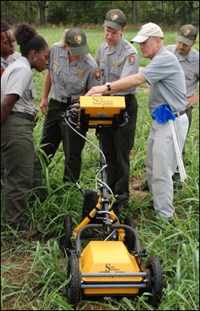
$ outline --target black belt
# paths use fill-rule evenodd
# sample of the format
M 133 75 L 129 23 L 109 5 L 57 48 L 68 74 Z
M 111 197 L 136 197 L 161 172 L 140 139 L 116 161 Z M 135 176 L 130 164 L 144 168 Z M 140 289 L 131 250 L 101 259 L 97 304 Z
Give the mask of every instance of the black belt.
M 56 104 L 58 107 L 59 109 L 60 107 L 61 111 L 66 111 L 67 108 L 74 103 L 78 101 L 72 101 L 71 98 L 67 98 L 66 102 L 60 102 L 52 98 L 49 100 L 53 102 L 52 103 Z
M 26 119 L 33 122 L 34 120 L 35 122 L 37 117 L 34 115 L 33 115 L 26 113 L 12 111 L 11 110 L 10 115 L 17 116 L 15 117 Z
M 177 112 L 173 113 L 175 117 L 178 117 L 186 113 L 186 111 L 184 110 L 180 112 Z
M 131 97 L 135 97 L 135 94 L 128 94 L 126 95 L 121 95 L 119 96 L 124 96 L 126 100 L 127 97 L 127 99 Z
M 66 100 L 66 102 L 60 102 L 54 99 L 51 99 L 53 102 L 59 105 L 66 105 L 64 106 L 70 105 L 71 101 Z

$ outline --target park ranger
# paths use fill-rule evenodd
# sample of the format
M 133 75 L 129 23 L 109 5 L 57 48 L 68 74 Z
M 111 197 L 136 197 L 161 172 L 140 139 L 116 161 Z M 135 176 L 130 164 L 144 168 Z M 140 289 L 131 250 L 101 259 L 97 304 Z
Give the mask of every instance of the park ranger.
M 1 76 L 6 68 L 15 61 L 21 57 L 21 54 L 15 51 L 16 45 L 16 41 L 13 30 L 12 30 L 10 25 L 6 22 L 5 21 L 1 21 Z M 43 190 L 39 190 L 42 185 L 41 182 L 41 173 L 39 161 L 37 157 L 36 151 L 34 151 L 34 166 L 33 185 L 35 194 L 38 195 L 39 199 L 43 202 L 45 200 L 46 196 L 44 189 Z M 1 181 L 2 185 L 4 183 L 4 179 L 5 169 L 3 158 L 3 154 L 1 152 Z
M 15 50 L 16 46 L 16 42 L 13 31 L 12 30 L 10 25 L 6 22 L 5 21 L 1 21 L 1 76 L 6 68 L 21 56 L 20 53 L 16 52 Z M 1 152 L 1 181 L 3 180 L 4 176 L 4 170 L 5 168 L 3 162 L 3 157 Z
M 188 117 L 189 122 L 189 126 L 188 131 L 189 131 L 191 125 L 192 119 L 192 112 L 193 106 L 199 102 L 199 93 L 197 89 L 199 82 L 199 52 L 193 48 L 192 48 L 196 41 L 197 34 L 197 30 L 194 26 L 190 24 L 186 24 L 181 27 L 176 38 L 176 44 L 172 45 L 168 45 L 166 48 L 176 56 L 183 70 L 185 76 L 186 86 L 187 105 L 186 109 L 186 113 Z M 173 177 L 174 183 L 176 190 L 182 189 L 182 185 L 179 180 L 179 173 L 176 171 Z M 183 160 L 185 157 L 185 147 L 183 150 Z
M 43 71 L 48 63 L 49 49 L 47 44 L 43 37 L 39 36 L 33 27 L 26 23 L 20 23 L 15 30 L 15 36 L 21 52 L 22 56 L 7 67 L 3 73 L 1 80 L 1 151 L 3 155 L 5 167 L 5 181 L 3 197 L 4 217 L 6 223 L 14 229 L 16 229 L 22 233 L 22 236 L 27 238 L 35 235 L 38 231 L 30 227 L 30 221 L 25 214 L 27 207 L 28 197 L 32 188 L 32 184 L 34 167 L 34 149 L 33 132 L 35 124 L 34 121 L 37 110 L 34 104 L 35 92 L 32 68 L 39 72 Z
M 117 198 L 115 206 L 115 211 L 119 215 L 121 211 L 125 211 L 128 205 L 129 193 L 129 182 L 130 162 L 129 160 L 130 152 L 134 144 L 134 140 L 138 107 L 135 95 L 136 91 L 136 86 L 128 90 L 118 92 L 113 95 L 125 96 L 126 110 L 129 117 L 128 123 L 124 127 L 115 129 L 104 129 L 102 137 L 103 148 L 107 161 L 107 176 L 108 184 Z M 128 41 L 122 37 L 126 27 L 126 16 L 120 9 L 111 9 L 106 15 L 104 24 L 105 36 L 105 40 L 99 47 L 97 57 L 96 59 L 101 71 L 103 78 L 103 82 L 107 84 L 108 91 L 110 87 L 110 83 L 138 72 L 139 63 L 139 59 L 137 51 Z
M 174 53 L 178 60 L 184 72 L 186 83 L 186 92 L 187 100 L 188 104 L 186 108 L 186 113 L 188 117 L 189 121 L 189 126 L 190 128 L 192 117 L 192 111 L 193 105 L 199 103 L 199 93 L 195 94 L 199 81 L 199 52 L 191 47 L 195 44 L 197 35 L 197 29 L 193 25 L 189 24 L 187 25 L 183 25 L 180 29 L 176 38 L 176 45 L 170 45 L 166 47 L 170 52 Z
M 182 69 L 176 57 L 163 46 L 163 33 L 160 27 L 156 24 L 150 22 L 142 26 L 137 35 L 130 41 L 140 44 L 140 49 L 143 57 L 151 59 L 149 64 L 138 73 L 110 83 L 110 89 L 109 92 L 106 85 L 94 87 L 85 95 L 89 96 L 111 94 L 148 82 L 150 86 L 149 103 L 149 110 L 152 117 L 152 123 L 150 133 L 147 142 L 147 149 L 146 170 L 149 189 L 152 193 L 153 197 L 153 208 L 156 212 L 157 219 L 170 218 L 174 218 L 175 209 L 173 205 L 173 186 L 172 177 L 176 169 L 179 164 L 181 176 L 185 178 L 184 166 L 182 168 L 181 155 L 188 129 L 188 119 L 185 112 L 186 104 L 186 90 L 184 74 Z
M 63 124 L 63 120 L 61 116 L 61 112 L 66 110 L 70 105 L 79 101 L 80 96 L 84 95 L 92 86 L 100 85 L 102 84 L 98 67 L 95 61 L 89 53 L 89 50 L 85 33 L 81 29 L 73 28 L 72 29 L 66 30 L 61 41 L 53 45 L 50 52 L 49 69 L 45 79 L 43 94 L 40 106 L 42 112 L 46 113 L 41 140 L 41 146 L 47 157 L 51 159 L 54 155 L 61 141 L 62 140 L 65 159 L 64 181 L 77 182 L 80 176 L 81 164 L 81 153 L 85 143 L 85 140 L 67 126 Z M 86 132 L 80 129 L 80 133 L 85 136 Z M 51 90 L 51 97 L 48 103 L 48 96 Z
M 10 26 L 7 22 L 1 21 L 1 76 L 3 72 L 11 63 L 12 63 L 21 56 L 20 53 L 16 52 L 15 49 L 16 45 L 16 41 L 14 35 L 14 34 Z

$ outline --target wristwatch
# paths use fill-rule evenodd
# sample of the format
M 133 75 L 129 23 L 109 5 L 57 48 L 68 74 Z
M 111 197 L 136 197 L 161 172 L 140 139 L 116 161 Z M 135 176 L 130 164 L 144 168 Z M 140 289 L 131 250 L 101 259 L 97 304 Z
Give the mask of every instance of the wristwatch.
M 106 87 L 107 85 L 107 90 L 110 91 L 111 91 L 111 89 L 110 82 L 105 83 Z

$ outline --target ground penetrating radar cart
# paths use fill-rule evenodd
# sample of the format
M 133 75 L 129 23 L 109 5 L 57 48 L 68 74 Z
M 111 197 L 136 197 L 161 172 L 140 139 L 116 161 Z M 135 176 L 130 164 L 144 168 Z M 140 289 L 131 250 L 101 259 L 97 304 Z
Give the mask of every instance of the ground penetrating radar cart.
M 157 256 L 148 257 L 146 253 L 141 246 L 139 237 L 130 214 L 126 215 L 123 219 L 115 212 L 115 197 L 107 184 L 106 175 L 106 159 L 103 153 L 102 141 L 101 138 L 102 130 L 106 127 L 122 127 L 128 122 L 128 118 L 125 108 L 125 100 L 123 96 L 98 96 L 94 97 L 82 96 L 80 99 L 80 107 L 78 116 L 74 122 L 74 111 L 73 106 L 63 114 L 64 121 L 71 127 L 79 126 L 86 129 L 95 128 L 99 142 L 100 160 L 100 170 L 98 173 L 101 177 L 97 178 L 99 185 L 99 191 L 86 191 L 85 195 L 82 220 L 78 226 L 73 229 L 71 216 L 64 216 L 64 230 L 61 240 L 62 247 L 68 256 L 68 274 L 69 282 L 67 288 L 67 302 L 76 308 L 81 299 L 98 299 L 105 296 L 134 298 L 137 295 L 141 295 L 145 292 L 149 293 L 147 301 L 155 307 L 159 304 L 162 293 L 162 273 L 160 261 Z

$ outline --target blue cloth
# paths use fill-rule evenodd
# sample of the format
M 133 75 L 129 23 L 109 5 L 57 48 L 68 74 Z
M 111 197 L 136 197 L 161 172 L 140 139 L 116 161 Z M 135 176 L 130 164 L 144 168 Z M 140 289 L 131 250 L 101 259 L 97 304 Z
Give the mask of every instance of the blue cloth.
M 158 106 L 152 114 L 153 119 L 154 119 L 160 124 L 164 124 L 170 119 L 174 121 L 175 119 L 175 117 L 169 105 L 163 105 L 165 104 Z

